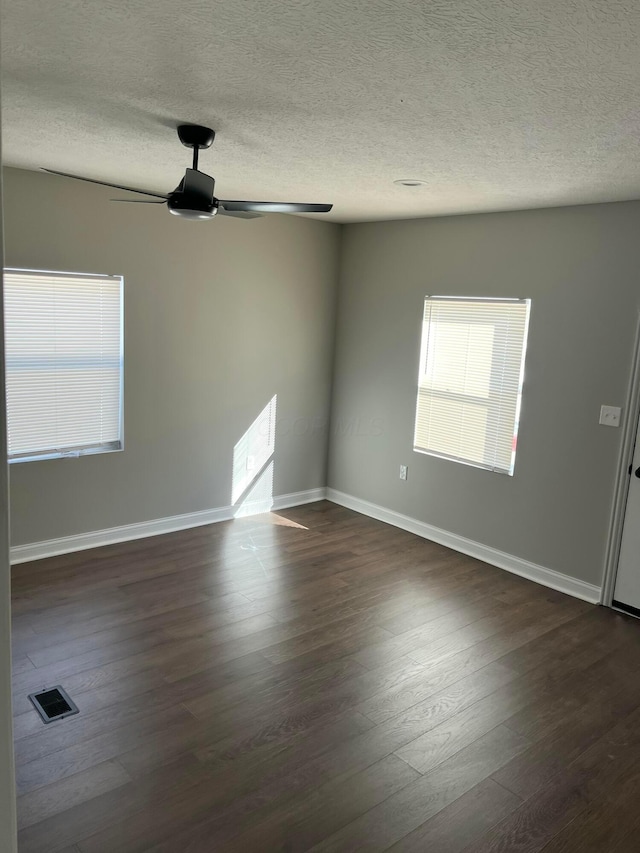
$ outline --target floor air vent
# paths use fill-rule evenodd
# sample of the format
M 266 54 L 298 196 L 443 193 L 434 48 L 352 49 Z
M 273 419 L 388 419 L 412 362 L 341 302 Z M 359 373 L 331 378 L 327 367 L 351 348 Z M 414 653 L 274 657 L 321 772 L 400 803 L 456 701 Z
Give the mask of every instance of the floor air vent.
M 78 708 L 61 686 L 46 689 L 37 693 L 30 694 L 28 697 L 40 715 L 44 723 L 47 723 L 80 713 Z

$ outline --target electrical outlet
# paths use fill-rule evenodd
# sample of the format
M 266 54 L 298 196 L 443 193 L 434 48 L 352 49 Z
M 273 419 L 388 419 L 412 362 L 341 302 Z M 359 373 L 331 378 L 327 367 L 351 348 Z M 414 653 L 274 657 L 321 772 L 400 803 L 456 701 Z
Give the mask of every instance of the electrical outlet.
M 613 427 L 617 427 L 620 425 L 621 407 L 609 406 L 601 405 L 599 424 Z
M 407 480 L 408 466 L 404 465 L 400 465 L 400 471 L 399 476 L 401 480 Z

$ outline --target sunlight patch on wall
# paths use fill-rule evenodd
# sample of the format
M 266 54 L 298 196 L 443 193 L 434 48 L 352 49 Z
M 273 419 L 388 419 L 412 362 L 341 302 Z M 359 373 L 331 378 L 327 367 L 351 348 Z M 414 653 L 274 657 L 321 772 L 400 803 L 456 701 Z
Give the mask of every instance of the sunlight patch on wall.
M 237 508 L 236 517 L 269 511 L 273 503 L 274 460 L 277 400 L 277 395 L 274 395 L 235 445 L 233 456 L 232 491 L 231 502 Z
M 273 493 L 274 463 L 272 459 L 263 471 L 254 481 L 234 511 L 234 517 L 243 517 L 256 514 L 269 512 L 273 504 Z

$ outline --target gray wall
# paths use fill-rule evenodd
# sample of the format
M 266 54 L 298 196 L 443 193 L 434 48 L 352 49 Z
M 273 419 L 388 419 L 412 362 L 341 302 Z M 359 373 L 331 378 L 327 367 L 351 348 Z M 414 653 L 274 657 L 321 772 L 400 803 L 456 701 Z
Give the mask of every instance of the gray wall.
M 11 660 L 11 596 L 8 535 L 8 489 L 7 464 L 0 465 L 0 850 L 6 853 L 17 851 L 17 839 L 13 741 L 12 734 Z M 6 460 L 6 428 L 4 370 L 4 325 L 2 321 L 2 290 L 0 285 L 0 401 L 0 459 Z M 2 268 L 3 254 L 2 225 L 2 183 L 0 179 L 0 272 Z
M 343 232 L 328 482 L 331 487 L 588 582 L 600 584 L 620 432 L 597 424 L 600 404 L 623 405 L 640 297 L 640 203 L 629 203 L 345 226 Z M 108 204 L 112 191 L 38 173 L 7 170 L 5 184 L 6 263 L 12 266 L 123 273 L 126 284 L 125 453 L 11 466 L 12 543 L 21 544 L 230 504 L 233 446 L 274 393 L 279 396 L 274 495 L 318 487 L 325 484 L 327 432 L 315 426 L 327 418 L 330 394 L 336 282 L 340 250 L 341 226 L 277 215 L 252 221 L 181 222 L 161 208 Z M 518 455 L 513 479 L 411 451 L 422 302 L 425 293 L 531 297 L 532 310 Z M 399 464 L 409 464 L 409 481 L 398 480 Z
M 339 302 L 329 477 L 331 487 L 590 583 L 600 584 L 621 431 L 598 425 L 600 404 L 624 405 L 640 297 L 640 202 L 534 211 L 351 225 L 345 228 Z M 412 441 L 423 297 L 429 294 L 531 297 L 532 306 L 519 444 L 514 477 L 510 477 L 413 452 Z M 398 479 L 399 464 L 409 464 L 408 482 Z
M 5 173 L 6 265 L 11 266 L 125 275 L 125 451 L 82 458 L 23 463 L 11 465 L 11 542 L 17 545 L 231 504 L 231 471 L 234 445 L 274 394 L 278 394 L 274 494 L 278 495 L 325 485 L 327 430 L 314 426 L 328 418 L 340 226 L 314 220 L 276 215 L 249 221 L 220 217 L 212 222 L 190 222 L 171 217 L 163 207 L 109 204 L 116 192 L 62 178 L 8 168 Z

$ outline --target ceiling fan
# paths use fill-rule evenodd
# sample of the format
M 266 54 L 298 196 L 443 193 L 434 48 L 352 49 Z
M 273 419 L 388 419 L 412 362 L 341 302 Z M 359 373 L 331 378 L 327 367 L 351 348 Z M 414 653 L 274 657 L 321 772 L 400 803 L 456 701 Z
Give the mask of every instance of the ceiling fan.
M 152 199 L 114 199 L 112 201 L 148 204 L 166 204 L 172 214 L 188 219 L 210 219 L 217 214 L 227 215 L 250 219 L 269 212 L 282 213 L 324 213 L 332 210 L 332 204 L 318 204 L 271 202 L 227 200 L 219 199 L 214 196 L 215 181 L 212 177 L 198 170 L 198 161 L 199 151 L 211 147 L 215 137 L 215 131 L 207 127 L 196 125 L 179 125 L 177 129 L 178 136 L 182 145 L 193 149 L 193 161 L 192 168 L 187 168 L 184 176 L 174 191 L 167 194 L 157 193 L 106 182 L 45 168 L 45 172 L 153 197 Z

